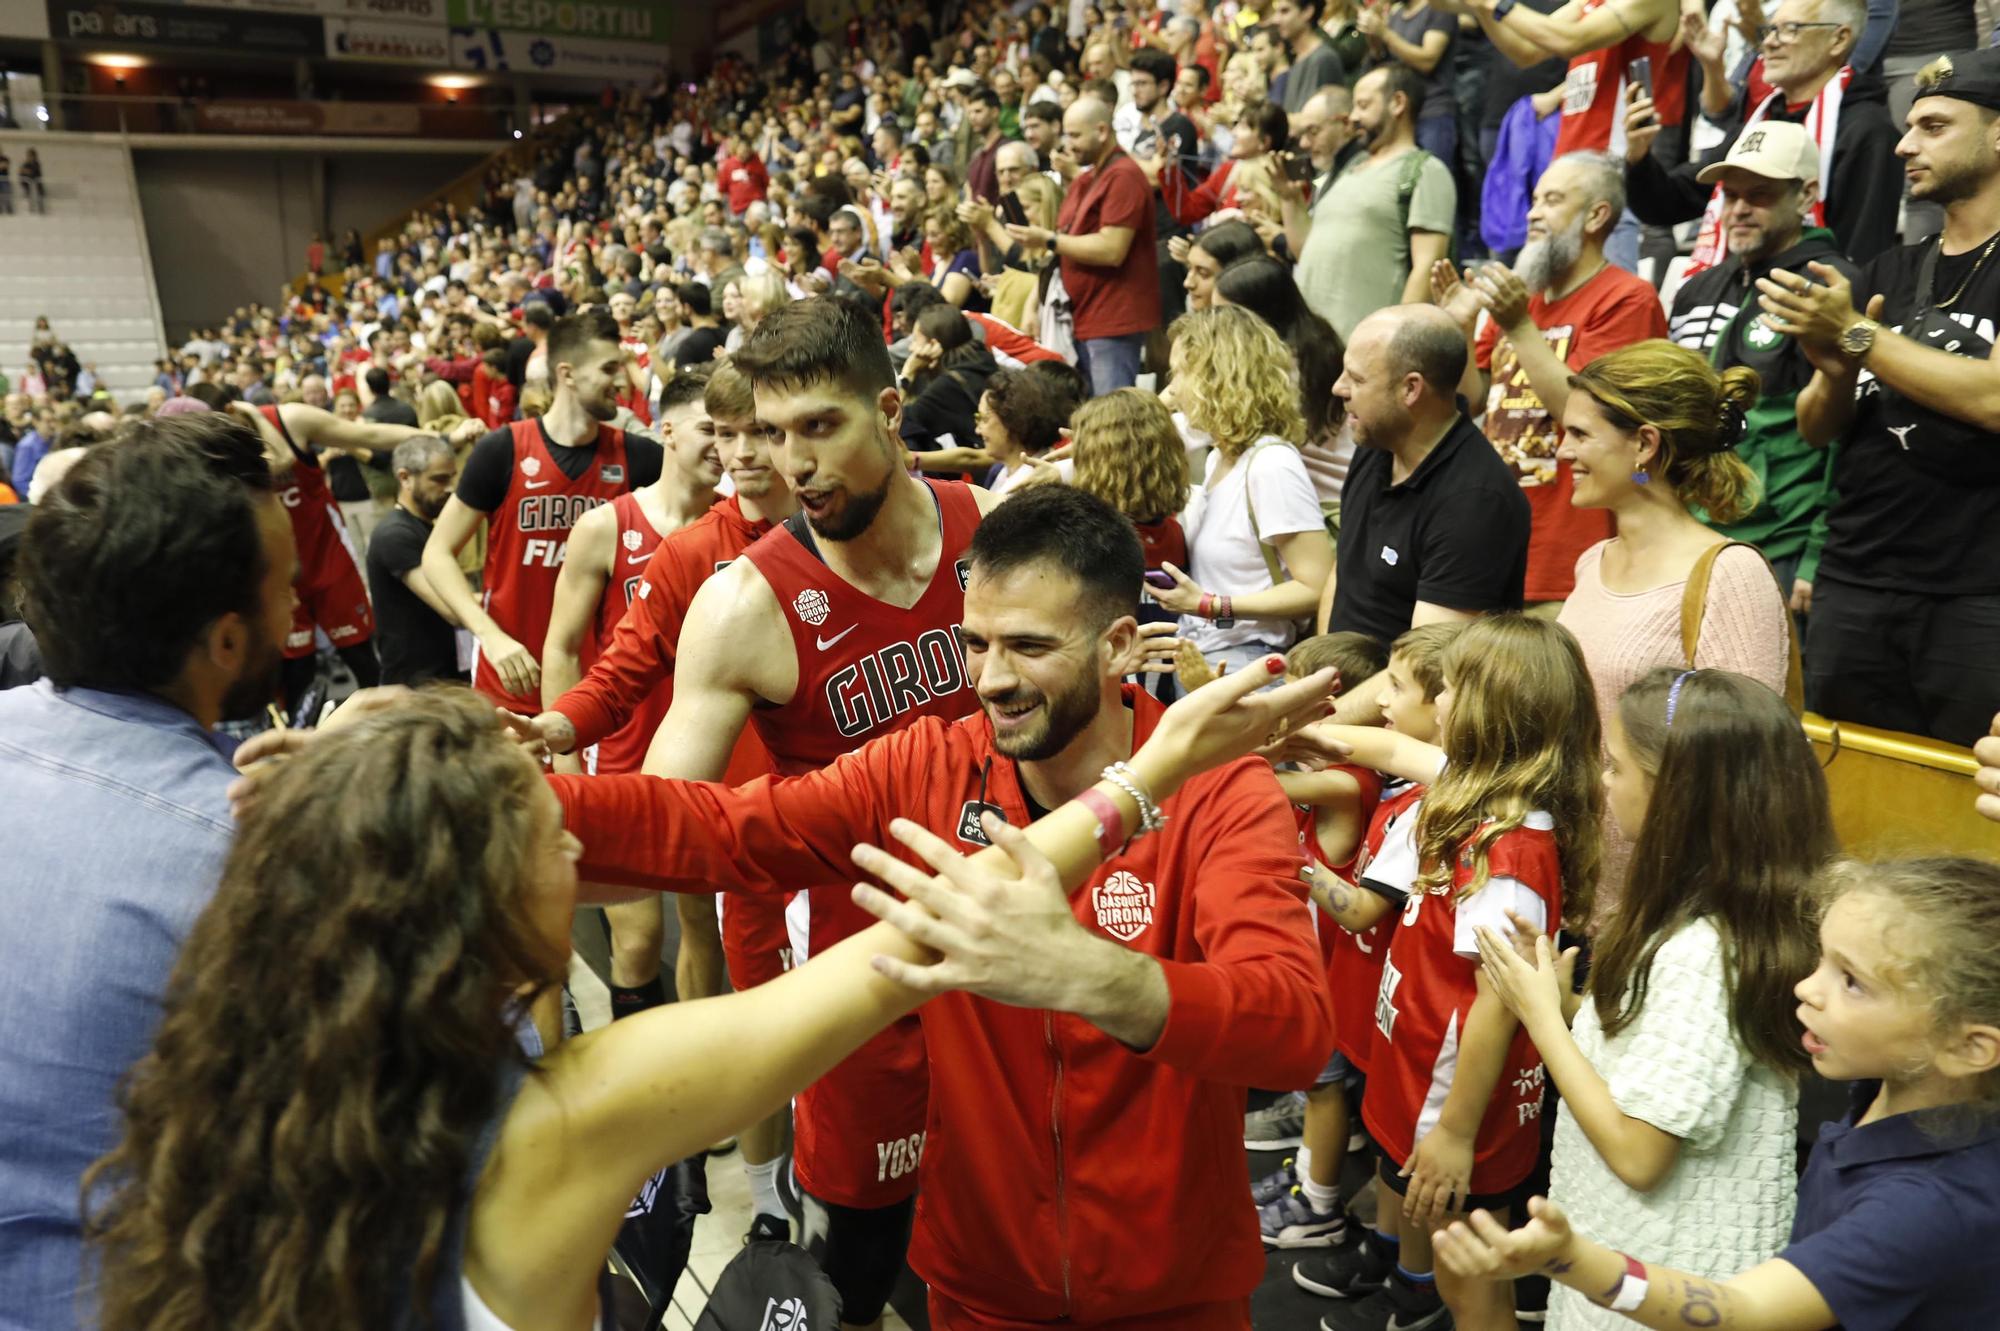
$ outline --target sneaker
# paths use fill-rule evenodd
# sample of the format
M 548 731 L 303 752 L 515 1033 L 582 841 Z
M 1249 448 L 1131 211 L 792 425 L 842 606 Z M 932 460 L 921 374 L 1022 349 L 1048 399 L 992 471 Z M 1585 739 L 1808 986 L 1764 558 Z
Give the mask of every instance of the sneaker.
M 783 1217 L 757 1213 L 744 1240 L 745 1245 L 762 1241 L 773 1240 L 787 1242 L 791 1241 L 791 1226 L 789 1220 Z
M 1247 1113 L 1244 1120 L 1245 1146 L 1252 1150 L 1270 1150 L 1295 1149 L 1301 1147 L 1305 1108 L 1305 1097 L 1301 1092 L 1277 1099 L 1265 1109 Z
M 1349 1154 L 1355 1154 L 1367 1151 L 1370 1144 L 1370 1138 L 1365 1129 L 1357 1127 L 1350 1134 L 1347 1144 L 1347 1150 Z
M 1326 1256 L 1304 1259 L 1292 1268 L 1293 1282 L 1307 1291 L 1329 1298 L 1358 1300 L 1382 1290 L 1389 1280 L 1389 1263 L 1381 1254 L 1376 1243 L 1364 1235 L 1359 1242 L 1347 1245 Z
M 1386 1287 L 1352 1304 L 1338 1308 L 1320 1320 L 1321 1331 L 1450 1331 L 1454 1323 L 1433 1285 L 1418 1287 L 1402 1280 L 1392 1280 Z
M 1277 1170 L 1252 1183 L 1252 1203 L 1261 1208 L 1283 1197 L 1299 1182 L 1295 1157 L 1286 1157 Z
M 804 1204 L 803 1195 L 795 1172 L 793 1156 L 789 1152 L 782 1157 L 776 1180 L 777 1188 L 780 1199 L 793 1222 L 804 1225 Z
M 1337 1205 L 1328 1212 L 1315 1212 L 1300 1186 L 1294 1186 L 1284 1196 L 1261 1207 L 1258 1211 L 1263 1242 L 1266 1246 L 1284 1249 L 1334 1246 L 1344 1237 L 1346 1222 L 1344 1211 Z

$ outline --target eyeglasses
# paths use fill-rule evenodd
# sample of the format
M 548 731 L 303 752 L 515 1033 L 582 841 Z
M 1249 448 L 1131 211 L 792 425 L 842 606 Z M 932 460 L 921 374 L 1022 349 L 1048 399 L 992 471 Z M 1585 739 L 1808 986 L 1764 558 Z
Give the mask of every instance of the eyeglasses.
M 1762 25 L 1756 31 L 1757 43 L 1761 46 L 1775 36 L 1781 44 L 1789 45 L 1797 42 L 1802 32 L 1807 29 L 1839 28 L 1846 25 L 1830 22 L 1792 22 Z

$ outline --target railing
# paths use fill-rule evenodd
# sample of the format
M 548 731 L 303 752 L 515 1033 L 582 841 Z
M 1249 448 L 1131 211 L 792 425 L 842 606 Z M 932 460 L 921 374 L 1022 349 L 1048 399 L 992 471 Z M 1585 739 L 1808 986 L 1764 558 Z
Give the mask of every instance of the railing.
M 1969 779 L 1978 766 L 1969 750 L 1922 737 L 1836 721 L 1810 714 L 1804 719 L 1807 733 L 1825 766 L 1836 828 L 1846 851 L 1869 858 L 1953 854 L 1993 858 L 2000 853 L 2000 827 L 1974 812 L 1975 786 Z
M 65 95 L 55 99 L 64 129 L 91 132 L 220 136 L 245 135 L 424 138 L 429 139 L 508 139 L 518 128 L 513 107 L 405 102 L 377 102 L 259 99 L 204 99 L 114 95 Z

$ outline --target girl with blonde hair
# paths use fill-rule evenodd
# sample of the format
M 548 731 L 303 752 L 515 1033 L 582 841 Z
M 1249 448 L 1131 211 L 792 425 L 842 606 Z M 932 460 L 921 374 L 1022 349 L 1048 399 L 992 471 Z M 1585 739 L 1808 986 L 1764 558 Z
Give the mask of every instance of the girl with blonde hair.
M 1760 389 L 1757 373 L 1739 365 L 1718 373 L 1703 355 L 1664 340 L 1648 340 L 1598 358 L 1573 375 L 1558 456 L 1572 465 L 1574 506 L 1612 510 L 1619 534 L 1584 551 L 1576 565 L 1576 586 L 1558 617 L 1583 646 L 1601 718 L 1613 715 L 1620 697 L 1640 676 L 1661 665 L 1723 669 L 1747 676 L 1782 694 L 1790 693 L 1791 623 L 1784 596 L 1763 556 L 1753 547 L 1732 543 L 1691 516 L 1697 505 L 1718 521 L 1732 521 L 1755 506 L 1755 477 L 1733 450 Z M 1613 824 L 1606 828 L 1605 874 L 1597 893 L 1601 918 L 1613 909 L 1622 891 L 1632 841 Z M 1699 625 L 1692 647 L 1683 641 L 1683 613 Z
M 1170 406 L 1185 412 L 1189 426 L 1212 439 L 1204 480 L 1183 516 L 1191 560 L 1187 569 L 1165 565 L 1176 585 L 1153 592 L 1159 603 L 1182 616 L 1182 633 L 1208 661 L 1232 670 L 1262 653 L 1281 652 L 1297 637 L 1297 621 L 1311 616 L 1332 567 L 1333 552 L 1316 491 L 1297 448 L 1305 434 L 1294 357 L 1269 324 L 1242 307 L 1217 307 L 1183 316 L 1172 327 Z

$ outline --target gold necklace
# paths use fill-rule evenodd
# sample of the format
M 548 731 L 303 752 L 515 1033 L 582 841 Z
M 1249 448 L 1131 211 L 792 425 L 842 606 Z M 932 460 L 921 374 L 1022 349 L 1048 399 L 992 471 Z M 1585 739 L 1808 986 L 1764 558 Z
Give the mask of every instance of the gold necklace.
M 1950 298 L 1931 307 L 1938 310 L 1950 308 L 1964 293 L 1971 281 L 1977 274 L 2000 241 L 2000 232 L 1996 232 L 1985 245 L 1974 265 Z M 1939 243 L 1940 256 L 1943 242 L 1940 234 Z

